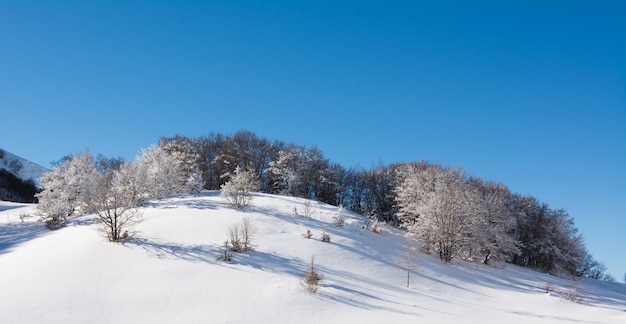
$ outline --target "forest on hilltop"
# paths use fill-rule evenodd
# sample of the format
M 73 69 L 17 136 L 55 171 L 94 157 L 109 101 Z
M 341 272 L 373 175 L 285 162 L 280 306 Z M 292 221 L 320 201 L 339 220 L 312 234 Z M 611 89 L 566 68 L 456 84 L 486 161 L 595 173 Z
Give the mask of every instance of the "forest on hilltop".
M 579 276 L 614 281 L 606 272 L 606 267 L 589 254 L 571 216 L 564 209 L 554 209 L 537 198 L 513 193 L 503 184 L 484 180 L 461 169 L 434 164 L 426 161 L 380 165 L 372 169 L 346 168 L 327 159 L 317 147 L 306 147 L 277 140 L 271 141 L 246 130 L 230 135 L 214 133 L 196 138 L 182 136 L 164 137 L 156 144 L 144 150 L 135 161 L 124 161 L 120 158 L 94 157 L 88 152 L 64 157 L 53 170 L 40 179 L 42 192 L 38 195 L 41 209 L 50 228 L 60 228 L 68 217 L 82 213 L 97 213 L 101 219 L 111 220 L 119 210 L 123 214 L 144 203 L 148 199 L 161 199 L 177 193 L 191 193 L 203 190 L 220 190 L 244 174 L 253 181 L 260 192 L 313 199 L 360 213 L 371 223 L 382 222 L 403 228 L 412 236 L 422 241 L 426 252 L 438 254 L 441 260 L 448 262 L 456 258 L 472 262 L 500 265 L 508 262 L 561 276 Z M 123 233 L 111 228 L 108 235 L 112 241 L 118 241 Z

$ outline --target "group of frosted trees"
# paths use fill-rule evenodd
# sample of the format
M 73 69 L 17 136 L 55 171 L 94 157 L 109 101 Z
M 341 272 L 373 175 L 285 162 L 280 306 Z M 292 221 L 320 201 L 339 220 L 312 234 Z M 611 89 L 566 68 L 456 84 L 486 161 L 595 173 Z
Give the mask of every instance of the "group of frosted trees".
M 50 226 L 58 226 L 74 213 L 95 212 L 106 225 L 108 220 L 117 218 L 116 213 L 132 215 L 133 208 L 150 198 L 163 198 L 177 192 L 196 192 L 202 189 L 220 190 L 234 207 L 245 207 L 249 201 L 249 191 L 255 191 L 309 198 L 358 212 L 370 218 L 404 228 L 423 241 L 425 250 L 439 255 L 442 260 L 449 261 L 455 258 L 486 263 L 508 262 L 553 273 L 603 278 L 602 265 L 587 254 L 582 237 L 577 231 L 572 218 L 563 210 L 555 210 L 533 197 L 511 193 L 506 186 L 467 175 L 461 170 L 423 162 L 399 163 L 374 167 L 370 169 L 356 168 L 347 169 L 326 159 L 320 150 L 261 138 L 249 131 L 240 131 L 232 135 L 212 134 L 198 138 L 179 136 L 162 138 L 132 162 L 102 163 L 105 159 L 94 160 L 89 154 L 83 153 L 65 159 L 41 181 L 43 191 L 39 195 L 40 205 L 46 212 Z M 110 229 L 107 233 L 111 240 L 117 240 L 122 234 Z M 76 169 L 88 170 L 77 174 Z
M 582 237 L 577 231 L 572 218 L 563 210 L 552 209 L 546 204 L 533 197 L 511 193 L 505 185 L 468 176 L 462 170 L 443 167 L 425 162 L 381 165 L 369 169 L 357 168 L 346 169 L 326 159 L 317 147 L 308 148 L 279 141 L 271 142 L 248 131 L 241 131 L 231 135 L 213 134 L 195 139 L 179 136 L 161 139 L 161 144 L 168 143 L 178 146 L 195 148 L 206 189 L 220 190 L 237 168 L 253 172 L 258 178 L 259 191 L 309 198 L 337 206 L 341 205 L 372 218 L 405 228 L 423 241 L 427 250 L 438 255 L 446 262 L 456 257 L 488 263 L 508 262 L 557 274 L 593 276 L 602 265 L 587 254 Z
M 132 225 L 142 219 L 137 208 L 150 198 L 163 198 L 175 193 L 188 192 L 196 192 L 202 189 L 201 177 L 195 169 L 189 168 L 185 160 L 187 156 L 181 152 L 167 151 L 167 146 L 153 146 L 141 153 L 135 161 L 125 162 L 120 159 L 112 159 L 99 156 L 96 160 L 88 151 L 65 157 L 51 171 L 44 174 L 40 180 L 41 191 L 37 196 L 39 201 L 38 210 L 45 220 L 47 226 L 52 229 L 57 229 L 63 226 L 70 217 L 81 214 L 92 213 L 96 215 L 103 232 L 110 241 L 119 241 L 129 236 Z
M 503 184 L 485 182 L 478 178 L 467 177 L 461 170 L 424 163 L 406 164 L 400 173 L 399 183 L 395 190 L 399 209 L 398 216 L 403 227 L 423 241 L 425 249 L 438 253 L 441 259 L 449 262 L 455 257 L 461 257 L 467 260 L 480 260 L 486 264 L 494 261 L 509 262 L 557 274 L 575 275 L 583 263 L 586 252 L 582 238 L 574 226 L 573 221 L 564 210 L 550 210 L 546 204 L 539 204 L 535 199 L 511 194 Z

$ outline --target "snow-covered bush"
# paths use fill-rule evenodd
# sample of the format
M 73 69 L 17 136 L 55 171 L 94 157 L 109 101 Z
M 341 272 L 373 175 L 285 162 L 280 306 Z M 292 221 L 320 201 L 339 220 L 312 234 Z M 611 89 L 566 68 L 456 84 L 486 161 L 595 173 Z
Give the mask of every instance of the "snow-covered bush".
M 324 242 L 329 243 L 331 242 L 331 238 L 329 234 L 327 232 L 323 232 L 321 236 L 321 241 Z
M 250 170 L 243 170 L 238 167 L 235 170 L 235 174 L 231 176 L 230 180 L 221 186 L 222 189 L 221 196 L 225 198 L 229 204 L 233 207 L 242 209 L 250 204 L 252 199 L 252 192 L 257 191 L 259 188 L 257 177 L 255 172 Z
M 307 233 L 305 234 L 305 238 L 310 239 L 314 236 L 313 235 L 312 232 L 308 229 L 307 228 Z

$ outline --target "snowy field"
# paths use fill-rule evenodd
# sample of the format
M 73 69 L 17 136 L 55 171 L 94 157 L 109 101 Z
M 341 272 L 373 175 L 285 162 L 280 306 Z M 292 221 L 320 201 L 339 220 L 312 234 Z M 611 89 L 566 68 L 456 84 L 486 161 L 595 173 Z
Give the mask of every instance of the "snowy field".
M 357 323 L 626 323 L 626 285 L 588 280 L 569 281 L 511 265 L 503 269 L 458 261 L 444 265 L 435 256 L 418 253 L 416 269 L 412 272 L 410 289 L 406 287 L 406 271 L 399 267 L 405 253 L 405 240 L 401 232 L 389 228 L 384 236 L 362 229 L 363 218 L 348 212 L 345 227 L 336 227 L 332 222 L 339 214 L 338 208 L 314 202 L 312 217 L 304 217 L 304 200 L 290 197 L 256 194 L 251 207 L 243 211 L 230 209 L 215 191 L 193 196 L 186 196 L 155 202 L 144 209 L 136 238 L 123 244 L 109 243 L 99 234 L 91 216 L 74 218 L 69 226 L 58 231 L 49 231 L 33 216 L 33 206 L 0 202 L 0 320 L 4 323 Z M 233 262 L 224 264 L 216 259 L 231 226 L 240 222 L 248 216 L 258 228 L 254 251 L 246 254 L 235 254 Z M 317 295 L 304 293 L 300 282 L 309 266 L 312 255 L 324 280 Z M 559 296 L 572 287 L 580 287 L 583 304 L 565 300 Z M 331 235 L 331 243 L 320 242 L 320 235 L 325 231 Z M 314 234 L 312 239 L 303 237 L 308 228 Z M 545 293 L 548 281 L 554 286 L 551 293 Z

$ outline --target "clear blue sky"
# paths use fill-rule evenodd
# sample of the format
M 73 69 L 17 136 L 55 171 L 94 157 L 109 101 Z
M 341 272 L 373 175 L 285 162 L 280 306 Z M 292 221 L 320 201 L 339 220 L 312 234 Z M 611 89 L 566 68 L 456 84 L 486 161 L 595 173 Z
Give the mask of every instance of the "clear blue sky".
M 195 137 L 214 131 L 229 134 L 245 128 L 262 136 L 308 146 L 317 145 L 329 159 L 348 167 L 417 160 L 426 160 L 463 168 L 471 174 L 504 183 L 515 192 L 533 195 L 553 207 L 567 209 L 584 235 L 589 249 L 621 281 L 626 271 L 626 8 L 625 1 L 103 1 L 0 1 L 0 147 L 47 167 L 64 155 L 84 150 L 128 159 L 163 136 L 183 135 Z

